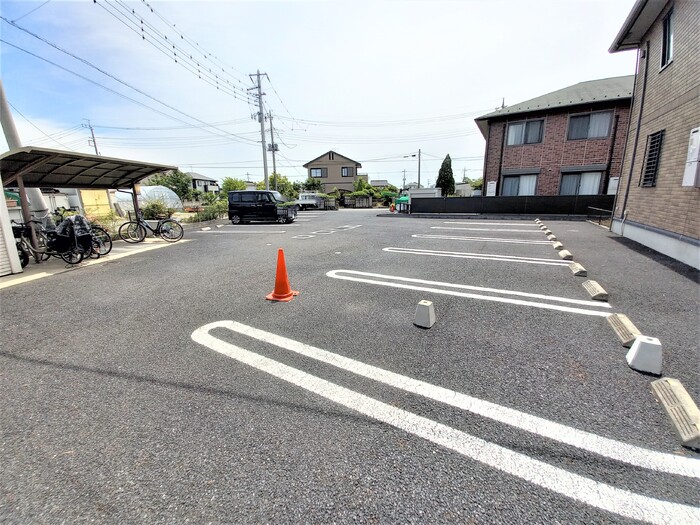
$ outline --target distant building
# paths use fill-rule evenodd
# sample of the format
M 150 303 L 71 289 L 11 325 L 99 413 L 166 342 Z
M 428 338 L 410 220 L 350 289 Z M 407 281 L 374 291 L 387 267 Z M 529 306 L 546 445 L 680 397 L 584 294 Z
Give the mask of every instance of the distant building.
M 487 195 L 509 196 L 524 195 L 564 195 L 597 194 L 613 192 L 619 176 L 628 123 L 634 80 L 633 75 L 582 82 L 515 105 L 503 108 L 474 119 L 486 141 L 484 168 L 484 188 L 494 188 Z
M 220 189 L 218 181 L 213 179 L 208 178 L 202 175 L 195 172 L 187 172 L 186 174 L 192 178 L 192 184 L 193 190 L 198 190 L 204 193 L 219 193 Z
M 637 0 L 610 48 L 612 53 L 628 50 L 637 50 L 637 69 L 625 158 L 615 204 L 612 227 L 613 231 L 699 269 L 700 267 L 700 1 Z
M 308 169 L 308 177 L 321 180 L 322 190 L 325 194 L 331 192 L 336 187 L 338 190 L 353 191 L 355 182 L 359 178 L 367 179 L 366 175 L 359 175 L 356 170 L 362 167 L 360 163 L 339 154 L 333 151 L 329 151 L 307 163 L 302 166 Z
M 380 179 L 370 180 L 370 185 L 376 188 L 382 188 L 390 185 L 389 181 L 388 180 Z

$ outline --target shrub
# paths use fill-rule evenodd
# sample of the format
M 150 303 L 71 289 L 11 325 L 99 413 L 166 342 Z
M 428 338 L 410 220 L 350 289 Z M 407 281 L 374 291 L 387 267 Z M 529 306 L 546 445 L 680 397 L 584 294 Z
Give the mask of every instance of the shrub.
M 170 217 L 175 210 L 167 207 L 167 206 L 164 202 L 157 200 L 153 200 L 145 204 L 141 209 L 145 220 L 154 220 L 165 217 Z

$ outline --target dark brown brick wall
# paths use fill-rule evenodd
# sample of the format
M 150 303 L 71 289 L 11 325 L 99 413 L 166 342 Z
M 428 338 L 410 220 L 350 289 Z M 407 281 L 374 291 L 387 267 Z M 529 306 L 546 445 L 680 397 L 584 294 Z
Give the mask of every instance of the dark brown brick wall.
M 533 168 L 539 172 L 536 195 L 558 195 L 562 167 L 607 164 L 612 136 L 602 139 L 580 140 L 567 140 L 567 135 L 569 116 L 594 111 L 613 110 L 613 125 L 617 116 L 618 120 L 609 177 L 620 177 L 620 169 L 629 118 L 629 100 L 613 102 L 564 108 L 546 113 L 537 113 L 527 114 L 527 120 L 544 118 L 543 143 L 537 144 L 503 147 L 506 126 L 508 122 L 518 122 L 524 120 L 524 115 L 515 115 L 506 120 L 490 121 L 489 126 L 490 135 L 486 145 L 485 181 L 499 181 L 499 176 L 502 171 L 508 169 Z M 603 184 L 602 192 L 607 191 L 607 186 Z

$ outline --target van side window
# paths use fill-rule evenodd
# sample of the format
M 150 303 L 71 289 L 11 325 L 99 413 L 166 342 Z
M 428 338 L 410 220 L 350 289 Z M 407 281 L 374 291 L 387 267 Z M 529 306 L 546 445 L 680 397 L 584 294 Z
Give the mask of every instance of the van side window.
M 240 202 L 240 200 L 241 194 L 237 193 L 231 193 L 233 194 L 229 194 L 229 202 L 232 203 L 236 203 Z
M 256 202 L 256 194 L 252 193 L 246 193 L 242 194 L 242 202 L 247 203 L 248 203 Z
M 258 201 L 261 202 L 271 202 L 271 197 L 269 194 L 265 193 L 262 193 L 258 195 Z

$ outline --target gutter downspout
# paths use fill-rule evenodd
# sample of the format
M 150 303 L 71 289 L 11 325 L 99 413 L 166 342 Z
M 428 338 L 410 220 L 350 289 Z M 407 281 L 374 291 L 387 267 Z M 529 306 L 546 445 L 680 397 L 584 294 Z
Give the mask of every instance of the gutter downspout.
M 606 189 L 610 178 L 610 174 L 612 159 L 619 121 L 619 114 L 616 114 L 613 126 L 610 148 L 609 149 L 605 175 L 603 183 L 603 190 Z M 613 209 L 614 212 L 614 206 Z
M 636 129 L 631 162 L 630 167 L 625 194 L 622 206 L 621 216 L 626 220 L 627 204 L 631 180 L 634 168 L 637 151 L 639 137 L 647 84 L 649 60 L 649 50 L 650 44 L 647 39 L 646 48 L 644 52 L 645 68 L 640 102 Z
M 506 120 L 503 124 L 503 132 L 502 137 L 501 150 L 499 159 L 497 184 L 496 196 L 501 196 L 502 188 L 502 178 L 501 173 L 504 153 L 504 149 L 507 138 L 506 136 L 507 122 Z

